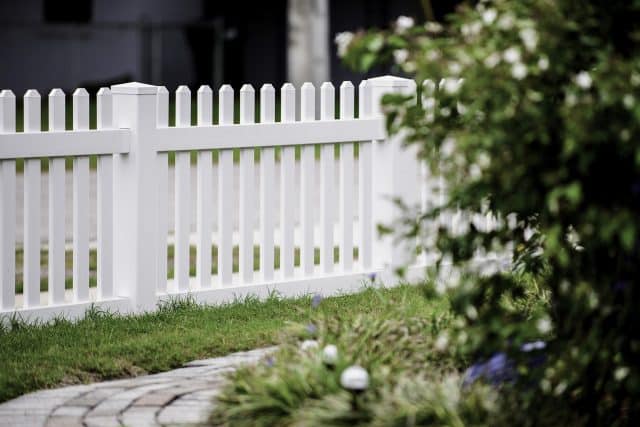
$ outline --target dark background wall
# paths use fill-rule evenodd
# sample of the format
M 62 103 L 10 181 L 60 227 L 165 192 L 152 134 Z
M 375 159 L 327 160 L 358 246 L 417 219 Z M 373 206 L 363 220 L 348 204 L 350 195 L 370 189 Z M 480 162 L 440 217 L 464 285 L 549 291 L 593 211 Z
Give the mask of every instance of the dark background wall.
M 236 87 L 247 82 L 257 86 L 267 82 L 280 86 L 287 78 L 287 0 L 260 1 L 159 0 L 0 0 L 0 88 L 11 88 L 19 95 L 29 88 L 35 88 L 45 93 L 54 86 L 69 90 L 79 86 L 96 87 L 122 81 L 135 80 L 167 85 L 171 90 L 181 83 L 189 85 L 231 83 Z M 413 16 L 419 23 L 425 20 L 420 0 L 329 0 L 330 69 L 332 81 L 363 78 L 347 70 L 338 60 L 333 39 L 337 32 L 373 27 L 386 27 L 399 15 Z M 456 2 L 434 0 L 434 9 L 439 17 L 452 10 Z

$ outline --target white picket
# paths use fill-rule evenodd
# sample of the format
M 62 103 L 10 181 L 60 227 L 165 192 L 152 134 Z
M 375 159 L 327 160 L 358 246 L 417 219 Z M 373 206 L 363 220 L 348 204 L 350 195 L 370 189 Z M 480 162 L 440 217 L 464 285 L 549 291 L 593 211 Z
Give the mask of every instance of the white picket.
M 65 293 L 65 204 L 65 159 L 57 158 L 49 158 L 49 200 L 48 225 L 49 229 L 48 244 L 48 300 L 50 305 L 64 303 Z M 65 93 L 60 89 L 53 89 L 49 94 L 49 115 L 48 119 L 49 131 L 58 131 L 65 130 Z
M 24 246 L 23 285 L 24 307 L 28 308 L 40 305 L 40 243 L 41 235 L 40 222 L 41 170 L 40 159 L 24 159 Z M 24 96 L 24 132 L 41 132 L 41 99 L 39 93 L 35 90 L 28 90 Z
M 314 208 L 315 162 L 314 153 L 316 148 L 312 145 L 304 145 L 301 150 L 301 169 L 300 218 L 301 216 L 300 224 L 302 239 L 300 247 L 300 261 L 302 274 L 306 276 L 312 275 L 314 270 Z M 306 81 L 301 88 L 301 121 L 315 121 L 315 89 L 312 83 Z
M 84 302 L 89 300 L 89 157 L 74 157 L 73 162 L 73 290 L 74 302 Z M 85 89 L 80 88 L 73 91 L 73 130 L 89 130 L 89 95 Z
M 14 160 L 0 160 L 0 203 L 1 207 L 0 212 L 0 310 L 9 310 L 14 308 L 15 302 L 15 256 L 16 234 L 15 230 L 16 206 L 16 169 Z M 16 113 L 15 96 L 11 90 L 1 90 L 0 95 L 0 133 L 15 133 L 15 119 Z
M 113 219 L 113 155 L 98 156 L 97 171 L 97 293 L 99 300 L 111 298 L 114 294 L 113 271 Z M 101 88 L 97 94 L 97 129 L 113 129 L 113 114 L 112 107 L 113 103 L 110 88 Z
M 175 152 L 175 232 L 174 261 L 174 275 L 178 291 L 185 291 L 189 289 L 189 257 L 190 253 L 189 246 L 191 189 L 190 176 L 190 152 Z M 189 88 L 183 85 L 176 90 L 176 127 L 189 127 L 191 122 L 191 94 Z
M 273 280 L 274 270 L 274 239 L 275 205 L 273 194 L 275 183 L 275 149 L 271 147 L 262 148 L 260 159 L 260 267 L 262 280 L 266 282 Z M 275 122 L 275 88 L 270 84 L 264 84 L 260 91 L 260 123 L 271 123 Z
M 167 241 L 169 225 L 168 214 L 169 210 L 168 189 L 169 182 L 168 161 L 168 152 L 159 152 L 157 156 L 158 200 L 158 208 L 157 219 L 158 223 L 157 266 L 157 291 L 162 292 L 167 292 L 167 278 L 168 274 L 167 257 Z M 162 86 L 157 89 L 156 110 L 156 124 L 158 128 L 167 128 L 169 117 L 169 93 L 166 87 Z
M 218 270 L 219 284 L 223 286 L 232 285 L 233 251 L 233 195 L 233 154 L 232 150 L 221 150 L 219 153 L 219 162 L 218 167 L 219 171 L 218 184 L 218 234 L 219 238 L 218 247 Z M 230 85 L 223 85 L 219 90 L 219 119 L 218 121 L 220 125 L 229 125 L 233 124 L 234 118 L 234 92 Z
M 321 268 L 323 273 L 331 273 L 333 270 L 334 259 L 333 248 L 333 222 L 335 189 L 334 176 L 335 161 L 334 144 L 321 144 L 320 171 L 320 259 Z M 330 82 L 326 82 L 321 85 L 320 91 L 321 101 L 320 99 L 321 120 L 335 120 L 335 88 Z
M 241 283 L 251 283 L 253 276 L 253 241 L 254 209 L 254 178 L 255 174 L 254 155 L 254 148 L 245 148 L 240 151 L 240 177 L 239 187 L 240 195 L 239 218 L 239 234 L 240 238 L 239 245 L 239 270 Z M 240 124 L 255 123 L 255 95 L 253 87 L 248 84 L 244 84 L 240 91 Z
M 340 178 L 339 199 L 340 232 L 339 233 L 339 256 L 341 271 L 347 272 L 352 270 L 353 262 L 353 222 L 354 216 L 353 209 L 354 187 L 354 143 L 344 143 L 340 145 L 340 153 L 339 174 Z M 340 87 L 340 119 L 354 119 L 354 85 L 349 81 L 344 81 Z
M 281 148 L 280 173 L 281 175 L 280 184 L 280 265 L 281 277 L 284 279 L 292 277 L 294 273 L 294 258 L 295 254 L 294 239 L 294 218 L 295 196 L 294 190 L 295 160 L 295 147 L 291 146 L 286 146 Z M 281 122 L 285 123 L 290 122 L 295 122 L 296 105 L 295 100 L 295 87 L 290 83 L 285 83 L 281 89 Z
M 358 218 L 359 216 L 360 239 L 358 247 L 358 255 L 360 267 L 364 270 L 371 268 L 372 260 L 372 241 L 373 235 L 372 210 L 372 154 L 370 141 L 359 142 L 358 175 L 359 197 Z M 358 94 L 359 100 L 359 118 L 368 118 L 371 114 L 371 99 L 370 92 L 366 79 L 359 84 Z
M 212 197 L 212 152 L 207 150 L 198 151 L 197 164 L 197 212 L 196 216 L 197 236 L 197 248 L 196 273 L 198 285 L 203 289 L 211 288 L 211 275 L 212 221 L 213 204 Z M 197 112 L 198 126 L 210 126 L 212 122 L 212 89 L 205 85 L 200 87 L 197 93 Z

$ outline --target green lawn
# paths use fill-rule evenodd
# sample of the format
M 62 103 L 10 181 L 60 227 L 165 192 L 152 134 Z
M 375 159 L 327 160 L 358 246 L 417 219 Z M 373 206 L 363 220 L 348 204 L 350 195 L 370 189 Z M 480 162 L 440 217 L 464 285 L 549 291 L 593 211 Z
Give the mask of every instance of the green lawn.
M 122 317 L 90 310 L 84 319 L 74 324 L 64 320 L 55 321 L 49 325 L 27 326 L 15 321 L 12 330 L 4 329 L 0 331 L 0 402 L 37 389 L 159 372 L 179 367 L 187 361 L 277 344 L 279 335 L 289 322 L 305 322 L 312 313 L 309 296 L 296 299 L 280 299 L 274 296 L 263 302 L 251 298 L 219 307 L 200 306 L 188 301 L 166 303 L 158 312 L 146 315 Z M 430 300 L 425 298 L 421 287 L 405 285 L 390 289 L 380 290 L 370 288 L 358 294 L 327 298 L 317 308 L 330 316 L 340 315 L 343 319 L 352 318 L 361 313 L 382 314 L 393 308 L 403 307 L 406 314 L 427 317 L 449 310 L 446 300 Z

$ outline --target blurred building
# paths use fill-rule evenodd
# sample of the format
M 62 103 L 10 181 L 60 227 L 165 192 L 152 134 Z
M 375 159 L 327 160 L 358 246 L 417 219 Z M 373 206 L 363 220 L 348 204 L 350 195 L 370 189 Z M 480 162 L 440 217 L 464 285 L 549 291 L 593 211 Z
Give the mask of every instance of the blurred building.
M 297 83 L 358 78 L 343 67 L 337 58 L 333 38 L 337 32 L 375 26 L 383 28 L 399 15 L 409 15 L 424 20 L 420 0 L 275 0 L 267 2 L 183 0 L 0 0 L 0 88 L 11 88 L 18 94 L 35 87 L 44 93 L 55 86 L 68 90 L 80 86 L 93 88 L 118 82 L 133 80 L 166 85 L 171 88 L 181 84 L 209 84 L 216 87 L 225 82 L 237 85 L 247 82 L 257 85 L 268 82 L 279 85 L 286 81 Z

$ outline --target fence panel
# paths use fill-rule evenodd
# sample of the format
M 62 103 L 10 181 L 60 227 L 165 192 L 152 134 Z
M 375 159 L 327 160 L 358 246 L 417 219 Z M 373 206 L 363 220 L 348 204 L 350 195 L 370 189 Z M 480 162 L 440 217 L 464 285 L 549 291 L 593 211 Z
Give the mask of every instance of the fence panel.
M 296 196 L 294 192 L 295 162 L 295 147 L 291 146 L 285 146 L 281 148 L 280 181 L 280 260 L 281 279 L 288 279 L 293 277 L 294 271 L 295 246 L 294 241 L 294 213 Z M 295 94 L 295 88 L 291 83 L 285 83 L 281 89 L 281 121 L 284 123 L 295 122 L 296 109 Z
M 175 153 L 175 234 L 174 257 L 174 275 L 178 291 L 189 291 L 190 250 L 189 246 L 190 224 L 190 200 L 191 196 L 190 167 L 190 154 L 187 150 Z M 191 94 L 188 86 L 180 86 L 176 92 L 176 127 L 191 127 Z
M 334 197 L 336 193 L 334 185 L 334 174 L 335 156 L 333 144 L 323 144 L 320 148 L 320 261 L 322 274 L 330 274 L 333 270 L 334 259 L 333 248 L 334 250 L 333 235 L 334 229 L 333 218 L 335 206 Z M 335 89 L 331 83 L 325 81 L 320 88 L 321 98 L 320 102 L 321 114 L 321 120 L 335 120 Z
M 211 192 L 213 183 L 212 179 L 212 153 L 208 150 L 198 151 L 197 160 L 197 206 L 196 211 L 197 221 L 196 275 L 198 279 L 198 284 L 201 289 L 211 288 L 211 278 L 212 220 L 213 206 Z M 212 121 L 212 89 L 208 86 L 202 86 L 197 93 L 197 126 L 210 126 Z
M 220 286 L 227 286 L 232 284 L 233 257 L 233 210 L 229 208 L 233 203 L 233 152 L 229 149 L 219 151 L 218 203 L 218 273 Z M 229 125 L 233 124 L 234 112 L 234 92 L 230 85 L 223 85 L 219 91 L 219 125 Z
M 255 175 L 254 152 L 254 148 L 241 148 L 240 153 L 239 190 L 240 194 L 239 209 L 239 266 L 240 282 L 244 284 L 252 283 L 254 266 L 253 263 L 254 211 L 254 183 Z M 252 85 L 244 85 L 240 91 L 240 124 L 255 123 L 255 94 Z
M 261 279 L 266 282 L 273 280 L 274 274 L 274 253 L 275 249 L 274 240 L 274 234 L 276 207 L 273 193 L 275 188 L 275 151 L 274 147 L 266 147 L 261 150 L 260 161 L 260 261 Z M 260 123 L 275 123 L 275 88 L 270 84 L 264 84 L 260 91 Z
M 340 177 L 339 200 L 339 258 L 341 270 L 345 272 L 351 271 L 353 266 L 353 222 L 354 216 L 353 209 L 354 187 L 354 144 L 349 142 L 340 144 L 340 154 L 339 173 Z M 354 86 L 350 81 L 344 81 L 340 87 L 340 119 L 354 119 Z
M 73 290 L 74 302 L 84 302 L 89 300 L 89 157 L 74 157 L 73 162 Z M 73 95 L 73 130 L 89 130 L 89 96 L 85 89 L 76 89 Z

